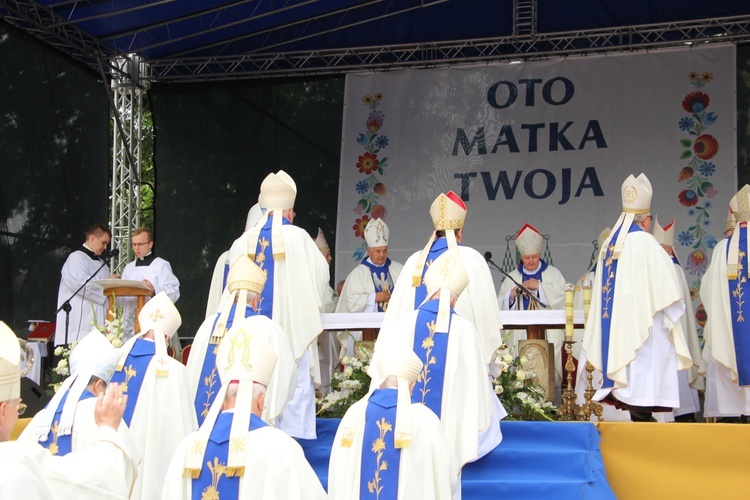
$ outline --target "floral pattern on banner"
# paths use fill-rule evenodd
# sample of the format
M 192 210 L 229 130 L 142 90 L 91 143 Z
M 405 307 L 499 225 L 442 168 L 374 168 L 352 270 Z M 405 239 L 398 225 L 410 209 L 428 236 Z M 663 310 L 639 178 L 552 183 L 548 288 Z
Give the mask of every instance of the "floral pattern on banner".
M 714 248 L 717 243 L 716 238 L 708 233 L 712 223 L 710 211 L 713 206 L 712 200 L 718 193 L 710 179 L 716 172 L 717 167 L 712 160 L 719 151 L 719 141 L 707 131 L 717 121 L 718 116 L 714 111 L 710 111 L 711 96 L 703 90 L 713 79 L 713 73 L 691 71 L 688 76 L 691 83 L 696 89 L 685 96 L 681 104 L 683 109 L 687 114 L 678 121 L 678 128 L 690 136 L 679 139 L 683 150 L 679 159 L 688 162 L 678 173 L 678 181 L 685 188 L 678 193 L 678 200 L 686 209 L 691 225 L 677 234 L 677 243 L 682 246 L 691 248 L 684 266 L 688 274 L 696 277 L 690 285 L 691 299 L 698 298 L 701 277 L 706 270 L 708 263 L 708 251 Z M 705 322 L 705 315 L 700 304 L 696 309 L 696 315 L 701 330 Z
M 357 134 L 357 143 L 364 148 L 363 154 L 358 157 L 355 167 L 364 177 L 355 183 L 354 189 L 360 198 L 353 210 L 355 217 L 355 221 L 352 227 L 356 237 L 360 237 L 363 241 L 353 254 L 353 258 L 357 261 L 362 261 L 366 252 L 366 243 L 364 239 L 364 230 L 370 220 L 378 218 L 385 220 L 387 215 L 385 206 L 381 204 L 381 199 L 387 196 L 387 188 L 380 178 L 386 175 L 385 170 L 388 166 L 388 156 L 380 156 L 389 144 L 389 138 L 381 131 L 385 117 L 384 113 L 377 109 L 383 100 L 383 93 L 377 93 L 373 96 L 368 94 L 362 97 L 362 102 L 369 110 L 365 125 L 365 132 Z

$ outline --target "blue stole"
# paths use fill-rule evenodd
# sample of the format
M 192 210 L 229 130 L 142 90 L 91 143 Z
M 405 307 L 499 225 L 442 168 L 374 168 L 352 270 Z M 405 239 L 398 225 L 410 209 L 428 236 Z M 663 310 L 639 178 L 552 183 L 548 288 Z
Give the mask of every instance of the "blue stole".
M 133 414 L 142 385 L 149 365 L 155 353 L 155 343 L 138 337 L 135 342 L 123 365 L 122 370 L 116 371 L 113 375 L 111 382 L 122 384 L 123 389 L 123 393 L 128 395 L 128 402 L 122 419 L 130 426 Z
M 225 469 L 228 457 L 230 433 L 234 412 L 226 412 L 222 411 L 217 417 L 206 446 L 204 458 L 205 462 L 198 478 L 192 480 L 192 499 L 197 500 L 204 498 L 218 498 L 235 499 L 239 498 L 239 488 L 240 476 L 225 477 Z M 249 429 L 251 431 L 268 425 L 255 415 L 251 414 Z M 245 474 L 251 474 L 255 471 L 245 470 Z
M 69 394 L 69 389 L 61 400 L 56 410 L 47 439 L 39 442 L 41 446 L 48 449 L 52 455 L 63 456 L 72 451 L 72 434 L 62 436 L 58 435 L 59 423 L 65 403 Z M 90 391 L 84 390 L 79 399 L 79 402 L 91 398 L 95 397 Z
M 750 308 L 748 300 L 744 300 L 744 295 L 748 294 L 750 299 L 750 285 L 747 280 L 748 257 L 742 250 L 746 248 L 747 236 L 747 227 L 741 225 L 739 234 L 735 233 L 731 235 L 729 241 L 736 236 L 740 238 L 739 254 L 741 259 L 736 280 L 728 279 L 732 326 L 732 330 L 738 374 L 738 383 L 739 387 L 750 385 L 750 336 L 750 326 L 746 320 L 750 318 Z M 727 244 L 727 254 L 731 245 Z
M 674 255 L 670 256 L 673 263 L 677 265 L 681 265 L 680 264 L 676 256 L 677 255 Z
M 429 266 L 436 259 L 447 250 L 447 239 L 444 237 L 433 242 L 426 259 L 426 264 L 423 269 L 421 278 L 422 278 L 420 286 L 415 288 L 415 292 L 414 309 L 417 309 L 425 299 L 427 294 L 426 291 L 426 287 L 424 283 L 424 276 Z
M 206 350 L 194 403 L 199 427 L 203 422 L 215 398 L 221 384 L 218 378 L 218 373 L 215 365 L 216 355 L 218 348 L 218 344 L 211 344 L 210 339 Z M 237 304 L 233 304 L 230 309 L 227 322 L 224 328 L 227 330 L 232 327 L 234 314 Z M 244 317 L 247 318 L 258 313 L 249 306 L 246 306 Z M 221 314 L 219 313 L 216 317 L 211 332 L 212 337 Z
M 607 377 L 607 369 L 611 327 L 611 315 L 614 304 L 614 294 L 618 264 L 618 260 L 613 259 L 612 255 L 614 251 L 614 242 L 607 249 L 603 260 L 602 285 L 601 311 L 602 359 L 602 371 L 603 377 L 602 388 L 610 388 L 614 387 L 614 382 Z M 643 229 L 635 223 L 631 223 L 628 233 L 643 231 Z M 616 242 L 619 232 L 622 230 L 622 226 L 616 230 L 609 241 Z
M 224 264 L 223 270 L 222 281 L 221 289 L 222 293 L 226 289 L 227 285 L 228 276 L 230 265 L 228 261 Z
M 259 233 L 256 247 L 255 262 L 265 273 L 267 279 L 263 290 L 260 296 L 260 314 L 272 319 L 273 307 L 274 287 L 275 283 L 274 274 L 275 263 L 273 258 L 272 225 L 274 215 L 269 215 L 266 222 Z M 291 224 L 287 219 L 282 217 L 282 226 Z
M 393 281 L 390 276 L 389 267 L 392 261 L 388 258 L 383 266 L 377 266 L 369 261 L 369 257 L 364 258 L 360 263 L 365 266 L 370 270 L 370 274 L 375 288 L 375 294 L 383 290 L 382 284 L 388 284 L 389 286 L 388 290 L 392 291 L 393 287 Z M 382 302 L 377 302 L 377 312 L 385 312 L 385 309 L 381 306 L 388 303 Z
M 421 306 L 418 310 L 414 334 L 413 350 L 423 363 L 423 367 L 412 393 L 412 402 L 424 404 L 429 408 L 439 417 L 441 416 L 442 394 L 445 375 L 445 369 L 447 354 L 448 332 L 434 332 L 438 313 L 439 299 L 434 299 Z M 455 312 L 451 309 L 451 321 Z
M 519 264 L 517 268 L 518 271 L 521 275 L 521 283 L 523 284 L 526 280 L 531 279 L 535 279 L 542 282 L 542 274 L 546 269 L 549 265 L 544 261 L 540 259 L 540 264 L 535 272 L 530 274 L 526 272 L 523 263 Z M 529 310 L 531 299 L 525 294 L 523 294 L 522 301 L 522 310 Z M 537 295 L 538 297 L 538 290 Z
M 366 410 L 364 432 L 361 458 L 360 499 L 397 500 L 398 494 L 399 471 L 401 450 L 395 448 L 394 437 L 394 429 L 396 420 L 397 390 L 391 389 L 376 389 L 370 396 Z

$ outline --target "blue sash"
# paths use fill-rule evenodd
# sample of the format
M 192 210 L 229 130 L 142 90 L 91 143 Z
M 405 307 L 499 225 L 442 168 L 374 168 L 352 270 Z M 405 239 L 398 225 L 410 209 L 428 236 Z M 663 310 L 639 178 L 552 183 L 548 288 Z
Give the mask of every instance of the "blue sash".
M 226 499 L 239 499 L 239 488 L 240 476 L 227 477 L 224 471 L 226 467 L 229 447 L 230 432 L 234 414 L 233 412 L 221 412 L 218 416 L 210 435 L 206 448 L 204 458 L 204 464 L 198 478 L 192 480 L 192 499 L 199 500 L 203 498 Z M 249 432 L 268 425 L 252 413 L 249 428 Z M 252 474 L 256 471 L 245 470 L 245 474 Z
M 272 319 L 273 309 L 273 302 L 275 282 L 274 275 L 275 263 L 273 258 L 272 225 L 274 215 L 269 215 L 266 222 L 260 231 L 256 246 L 255 262 L 266 274 L 267 279 L 263 290 L 260 296 L 260 314 Z M 290 223 L 286 218 L 282 217 L 282 225 L 289 225 Z
M 199 426 L 202 424 L 210 408 L 221 385 L 216 368 L 215 363 L 218 346 L 209 342 L 205 354 L 200 376 L 197 390 L 195 396 L 194 405 Z M 233 323 L 234 312 L 237 304 L 233 304 L 229 312 L 227 323 L 225 326 L 226 330 L 230 329 Z M 250 306 L 246 306 L 244 318 L 257 314 Z M 211 332 L 212 337 L 221 313 L 216 315 Z
M 517 269 L 521 276 L 521 283 L 523 284 L 526 280 L 531 279 L 535 279 L 542 282 L 542 273 L 547 269 L 548 265 L 544 260 L 540 260 L 540 264 L 537 269 L 534 273 L 527 273 L 522 263 L 518 265 Z M 529 310 L 531 299 L 525 294 L 523 294 L 522 301 L 522 310 Z M 538 291 L 536 291 L 536 295 L 538 298 Z
M 414 309 L 417 309 L 426 297 L 426 287 L 424 283 L 424 276 L 427 270 L 434 260 L 447 250 L 447 239 L 444 237 L 434 241 L 430 249 L 426 260 L 426 264 L 423 269 L 422 274 L 422 278 L 420 286 L 415 288 L 415 292 Z
M 418 311 L 414 334 L 413 352 L 422 360 L 424 365 L 412 393 L 412 402 L 424 404 L 429 408 L 439 417 L 441 416 L 442 394 L 445 375 L 445 369 L 447 354 L 448 332 L 435 332 L 439 301 L 438 299 L 434 299 L 420 306 Z M 451 320 L 455 312 L 451 309 Z
M 69 389 L 61 400 L 56 410 L 47 439 L 39 442 L 41 446 L 48 449 L 52 455 L 62 456 L 66 455 L 72 451 L 72 434 L 58 436 L 59 423 L 65 403 L 69 394 Z M 79 399 L 79 402 L 91 398 L 95 397 L 90 391 L 84 390 Z
M 601 319 L 602 351 L 602 369 L 603 377 L 602 388 L 610 388 L 614 387 L 614 382 L 607 377 L 607 373 L 611 326 L 611 316 L 613 309 L 615 297 L 614 294 L 618 264 L 618 260 L 613 259 L 614 242 L 607 248 L 605 256 L 602 262 L 603 266 L 602 278 Z M 644 230 L 633 222 L 627 233 L 642 231 Z M 609 241 L 616 242 L 618 234 L 622 229 L 622 226 L 616 230 Z
M 680 264 L 676 256 L 677 255 L 671 255 L 671 259 L 674 264 L 679 265 L 681 265 Z
M 228 275 L 230 266 L 228 260 L 228 256 L 227 258 L 227 263 L 226 261 L 223 267 L 223 269 L 221 292 L 223 293 L 227 286 Z
M 739 246 L 741 259 L 737 279 L 728 280 L 732 326 L 732 330 L 738 374 L 738 383 L 739 387 L 750 385 L 750 338 L 750 285 L 747 280 L 748 257 L 742 250 L 746 248 L 747 234 L 747 227 L 741 225 L 739 234 L 735 233 L 728 238 L 731 244 L 731 238 L 740 237 L 740 242 Z M 727 253 L 731 245 L 727 244 Z
M 130 426 L 134 410 L 136 406 L 138 397 L 149 365 L 155 353 L 155 343 L 138 337 L 135 342 L 123 365 L 122 370 L 116 371 L 113 375 L 111 382 L 122 384 L 123 389 L 123 393 L 128 395 L 128 400 L 123 419 L 129 427 Z
M 388 258 L 383 266 L 377 266 L 369 261 L 369 257 L 367 257 L 360 263 L 368 268 L 375 288 L 375 293 L 385 290 L 389 291 L 393 291 L 393 281 L 390 275 L 389 267 L 392 261 Z M 387 309 L 387 302 L 377 302 L 377 312 L 386 312 L 382 305 L 386 304 Z
M 397 390 L 391 389 L 376 389 L 370 396 L 366 410 L 364 433 L 362 448 L 360 474 L 360 500 L 370 499 L 385 500 L 398 500 L 399 471 L 401 450 L 395 448 L 394 437 L 394 430 L 396 418 Z

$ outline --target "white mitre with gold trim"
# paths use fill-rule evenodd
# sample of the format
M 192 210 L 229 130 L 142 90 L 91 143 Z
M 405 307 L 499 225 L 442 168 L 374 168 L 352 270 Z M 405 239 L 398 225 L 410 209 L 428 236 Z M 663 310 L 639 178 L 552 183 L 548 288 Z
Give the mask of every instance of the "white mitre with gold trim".
M 388 246 L 389 236 L 389 229 L 386 223 L 380 218 L 370 220 L 365 228 L 365 238 L 368 248 L 372 248 Z
M 541 254 L 542 249 L 543 237 L 541 233 L 533 226 L 527 223 L 526 222 L 517 233 L 515 243 L 517 248 L 522 256 Z
M 10 401 L 20 397 L 20 369 L 21 351 L 17 336 L 6 323 L 0 320 L 0 402 Z

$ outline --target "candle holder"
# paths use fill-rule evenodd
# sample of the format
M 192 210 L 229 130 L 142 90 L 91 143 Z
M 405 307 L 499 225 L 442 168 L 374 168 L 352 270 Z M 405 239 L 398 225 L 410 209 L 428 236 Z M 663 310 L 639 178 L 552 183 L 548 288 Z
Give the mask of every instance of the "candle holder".
M 573 304 L 575 285 L 571 283 L 565 283 L 565 307 L 566 315 L 564 349 L 567 355 L 564 370 L 565 376 L 565 380 L 562 392 L 562 404 L 560 410 L 561 419 L 571 421 L 583 419 L 581 408 L 576 402 L 576 395 L 573 386 L 573 379 L 575 372 L 575 364 L 573 361 L 572 347 L 575 342 L 574 337 L 573 308 Z

